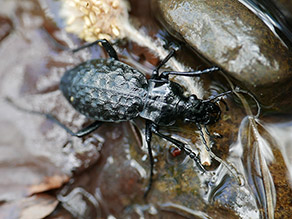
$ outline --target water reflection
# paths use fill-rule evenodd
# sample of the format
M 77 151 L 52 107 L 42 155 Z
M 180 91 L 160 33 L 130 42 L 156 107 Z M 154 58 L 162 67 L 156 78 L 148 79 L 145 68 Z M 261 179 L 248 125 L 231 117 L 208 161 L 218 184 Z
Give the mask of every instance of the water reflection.
M 287 47 L 291 48 L 292 42 L 292 23 L 288 19 L 271 0 L 238 0 L 247 7 L 257 15 L 270 29 Z M 287 4 L 289 4 L 288 1 Z

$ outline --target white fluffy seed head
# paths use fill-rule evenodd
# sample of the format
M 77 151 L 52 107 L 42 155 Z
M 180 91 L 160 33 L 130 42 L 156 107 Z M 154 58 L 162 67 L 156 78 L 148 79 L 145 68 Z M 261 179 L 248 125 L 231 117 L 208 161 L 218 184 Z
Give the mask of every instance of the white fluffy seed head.
M 128 16 L 129 4 L 124 0 L 62 0 L 63 2 L 60 12 L 60 15 L 65 21 L 66 26 L 65 29 L 68 32 L 75 34 L 82 39 L 89 42 L 92 42 L 96 40 L 105 38 L 109 40 L 116 38 L 124 38 L 126 34 L 124 30 L 123 25 L 128 23 Z

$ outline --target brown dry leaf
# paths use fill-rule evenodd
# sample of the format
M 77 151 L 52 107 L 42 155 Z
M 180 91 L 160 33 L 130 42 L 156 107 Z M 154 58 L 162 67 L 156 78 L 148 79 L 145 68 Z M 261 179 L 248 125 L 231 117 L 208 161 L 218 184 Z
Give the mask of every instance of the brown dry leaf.
M 53 154 L 46 157 L 41 155 L 45 149 L 41 150 L 37 150 L 36 148 L 38 144 L 27 144 L 28 142 L 32 142 L 27 135 L 26 136 L 16 123 L 29 122 L 24 119 L 20 122 L 21 119 L 13 121 L 13 115 L 10 114 L 11 110 L 0 102 L 1 107 L 0 111 L 2 115 L 6 115 L 6 119 L 0 117 L 0 176 L 0 200 L 10 201 L 36 193 L 58 188 L 70 178 L 64 173 L 51 161 L 51 157 Z
M 0 206 L 0 218 L 19 219 L 36 219 L 43 218 L 49 215 L 56 207 L 58 203 L 58 200 L 54 197 L 49 195 L 43 194 L 39 194 L 41 195 L 34 195 L 34 196 L 22 199 L 12 202 Z
M 28 188 L 30 194 L 40 193 L 41 192 L 48 191 L 48 190 L 60 188 L 63 184 L 69 180 L 69 177 L 65 175 L 56 175 L 49 177 L 45 177 L 41 183 L 33 185 L 30 186 L 29 189 Z
M 32 194 L 58 188 L 71 177 L 71 171 L 82 165 L 82 161 L 76 157 L 84 151 L 88 152 L 91 144 L 87 147 L 81 147 L 83 141 L 74 139 L 71 147 L 65 151 L 63 147 L 66 143 L 68 139 L 67 133 L 54 125 L 43 117 L 34 115 L 18 110 L 6 101 L 5 98 L 9 97 L 19 105 L 26 109 L 51 112 L 63 119 L 68 113 L 64 106 L 59 109 L 65 109 L 63 117 L 57 108 L 66 102 L 60 96 L 59 92 L 49 91 L 44 94 L 39 91 L 45 89 L 59 82 L 61 73 L 65 71 L 64 65 L 69 61 L 60 61 L 62 56 L 61 54 L 57 56 L 59 62 L 52 60 L 50 53 L 54 51 L 48 42 L 40 32 L 43 22 L 46 22 L 36 1 L 5 1 L 0 10 L 0 14 L 4 13 L 13 20 L 13 24 L 16 31 L 11 33 L 8 37 L 1 41 L 0 58 L 0 181 L 0 201 L 10 201 L 20 199 Z M 91 146 L 94 156 L 96 148 Z M 78 149 L 73 148 L 76 144 Z M 68 57 L 72 56 L 69 52 Z M 63 57 L 67 57 L 66 53 Z

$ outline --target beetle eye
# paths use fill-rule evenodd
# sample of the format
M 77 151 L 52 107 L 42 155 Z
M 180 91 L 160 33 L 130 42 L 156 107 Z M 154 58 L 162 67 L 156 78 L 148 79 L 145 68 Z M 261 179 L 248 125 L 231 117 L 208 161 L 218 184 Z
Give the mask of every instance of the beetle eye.
M 196 95 L 190 95 L 189 100 L 192 101 L 197 100 L 198 99 Z

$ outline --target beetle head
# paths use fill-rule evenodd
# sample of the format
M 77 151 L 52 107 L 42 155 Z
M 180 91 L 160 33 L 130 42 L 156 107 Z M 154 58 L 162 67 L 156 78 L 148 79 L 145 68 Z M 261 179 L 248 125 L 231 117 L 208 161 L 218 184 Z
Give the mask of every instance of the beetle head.
M 220 117 L 221 113 L 219 106 L 215 103 L 211 101 L 198 99 L 195 95 L 191 95 L 188 99 L 185 104 L 185 108 L 184 119 L 186 121 L 207 125 L 208 124 L 212 124 L 218 121 Z

